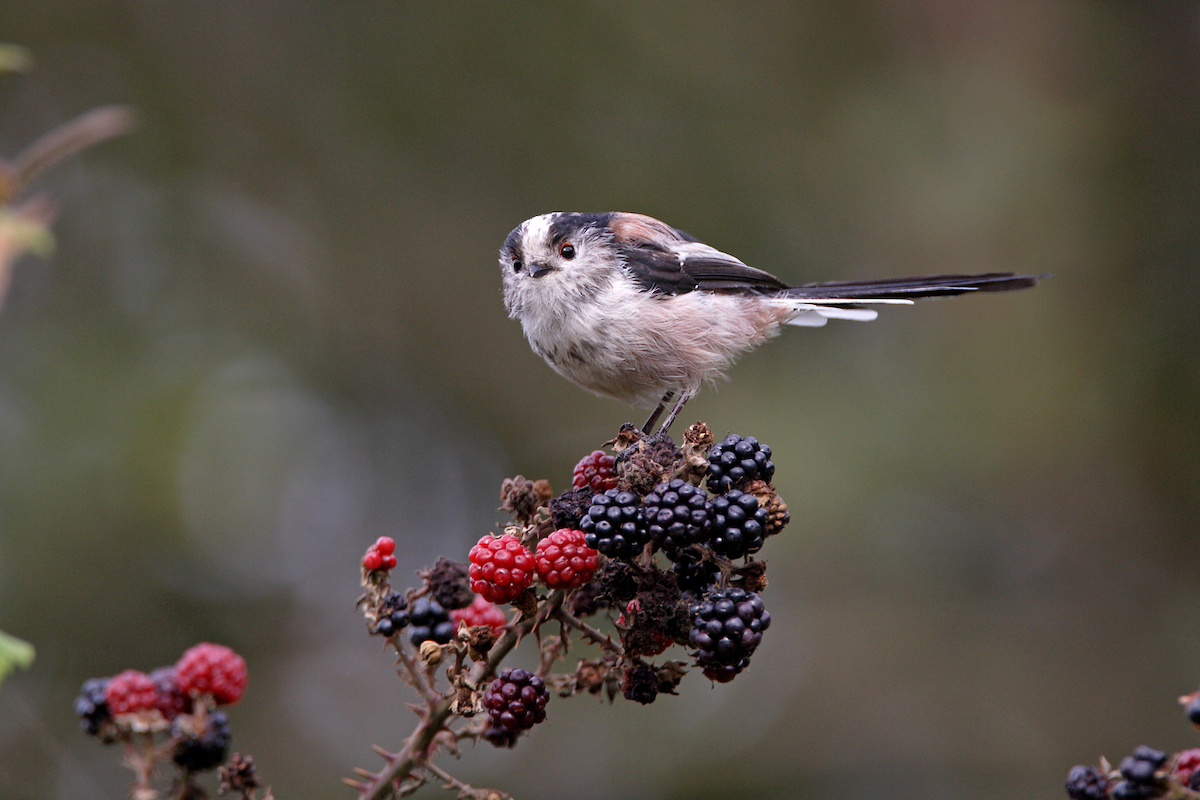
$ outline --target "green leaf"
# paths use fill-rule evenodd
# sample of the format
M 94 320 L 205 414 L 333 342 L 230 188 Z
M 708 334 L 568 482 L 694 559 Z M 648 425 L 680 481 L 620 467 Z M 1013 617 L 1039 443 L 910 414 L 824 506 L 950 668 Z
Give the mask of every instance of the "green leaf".
M 35 655 L 35 648 L 29 643 L 0 631 L 0 683 L 12 669 L 18 667 L 26 670 L 32 665 Z
M 33 66 L 33 58 L 30 51 L 20 46 L 9 44 L 0 44 L 0 72 L 29 72 Z

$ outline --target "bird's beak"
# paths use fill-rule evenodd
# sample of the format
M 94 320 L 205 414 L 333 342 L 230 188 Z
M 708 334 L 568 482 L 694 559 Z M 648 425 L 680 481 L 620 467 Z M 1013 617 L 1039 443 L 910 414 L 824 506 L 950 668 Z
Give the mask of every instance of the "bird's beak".
M 527 265 L 528 274 L 534 278 L 539 278 L 547 274 L 551 271 L 550 267 L 544 264 L 537 262 L 532 262 Z

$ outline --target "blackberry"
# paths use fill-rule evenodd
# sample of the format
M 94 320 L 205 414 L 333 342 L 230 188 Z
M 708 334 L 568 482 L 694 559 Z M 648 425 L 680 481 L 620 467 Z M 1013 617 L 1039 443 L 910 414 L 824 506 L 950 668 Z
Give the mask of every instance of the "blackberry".
M 138 712 L 155 708 L 158 698 L 158 689 L 154 682 L 145 674 L 136 670 L 126 670 L 108 680 L 106 688 L 105 701 L 110 713 L 118 715 Z
M 533 581 L 536 568 L 534 555 L 527 550 L 514 535 L 507 533 L 499 537 L 486 535 L 469 551 L 471 589 L 492 603 L 509 603 L 523 595 Z
M 713 446 L 708 455 L 709 463 L 707 485 L 710 492 L 720 494 L 727 492 L 731 489 L 744 487 L 749 481 L 757 479 L 770 483 L 776 467 L 771 460 L 771 449 L 753 437 L 742 438 L 736 434 L 729 434 L 722 442 Z
M 538 542 L 535 555 L 535 567 L 539 578 L 547 587 L 567 589 L 576 588 L 590 581 L 599 564 L 597 551 L 586 545 L 586 534 L 579 530 L 559 529 Z
M 612 489 L 592 497 L 592 504 L 580 522 L 580 529 L 586 533 L 586 545 L 612 558 L 632 558 L 639 554 L 649 539 L 646 521 L 639 498 L 634 493 Z
M 689 592 L 695 595 L 701 594 L 714 584 L 720 576 L 720 569 L 715 561 L 704 559 L 690 551 L 686 551 L 672 564 L 672 570 L 676 576 L 678 585 L 681 591 Z
M 398 592 L 391 592 L 381 601 L 377 616 L 377 621 L 372 633 L 388 637 L 407 626 L 411 620 L 407 608 L 407 602 L 403 595 Z
M 602 596 L 600 587 L 597 582 L 593 581 L 583 585 L 577 590 L 569 594 L 566 600 L 568 610 L 572 615 L 580 618 L 590 616 L 611 605 L 606 597 Z
M 473 602 L 475 595 L 471 589 L 467 565 L 443 557 L 438 560 L 425 577 L 431 595 L 448 611 L 465 608 Z
M 528 729 L 545 719 L 545 707 L 549 697 L 549 691 L 541 677 L 521 669 L 506 669 L 493 682 L 483 697 L 483 704 L 488 712 L 491 727 L 511 731 Z
M 586 513 L 591 504 L 591 498 L 595 493 L 589 486 L 566 491 L 550 501 L 549 506 L 555 528 L 579 529 L 581 519 Z
M 1194 789 L 1190 784 L 1200 778 L 1200 749 L 1192 748 L 1183 751 L 1178 754 L 1172 774 L 1184 785 Z
M 706 540 L 711 524 L 711 508 L 703 489 L 677 478 L 660 484 L 643 499 L 643 510 L 650 536 L 667 555 L 673 559 L 677 556 L 680 550 L 688 545 Z
M 450 615 L 457 627 L 460 623 L 464 624 L 469 628 L 477 626 L 489 626 L 497 636 L 501 635 L 507 622 L 507 618 L 502 610 L 482 597 L 477 595 L 471 605 L 464 608 L 451 611 Z
M 1066 784 L 1066 791 L 1072 800 L 1105 800 L 1108 796 L 1107 780 L 1099 770 L 1092 766 L 1076 765 L 1070 770 Z
M 623 696 L 627 699 L 643 704 L 653 703 L 658 693 L 658 678 L 652 666 L 639 662 L 634 662 L 624 672 L 621 685 Z
M 1200 727 L 1200 693 L 1197 693 L 1194 698 L 1190 701 L 1186 707 L 1186 714 L 1190 722 L 1195 726 Z
M 711 591 L 690 608 L 693 618 L 693 626 L 689 635 L 689 644 L 697 650 L 697 665 L 707 669 L 710 665 L 736 669 L 726 680 L 730 679 L 746 665 L 742 662 L 751 656 L 761 641 L 762 633 L 770 626 L 770 617 L 758 595 L 738 588 Z
M 75 712 L 80 718 L 82 728 L 88 735 L 98 735 L 105 722 L 112 719 L 106 701 L 106 692 L 109 678 L 93 678 L 85 681 L 81 687 L 81 693 L 76 699 L 74 705 Z
M 521 730 L 508 730 L 490 725 L 482 732 L 482 738 L 494 746 L 500 748 L 511 748 L 515 746 L 520 734 Z
M 1167 760 L 1166 754 L 1143 745 L 1136 748 L 1133 755 L 1122 759 L 1119 769 L 1122 780 L 1112 788 L 1112 797 L 1118 800 L 1142 800 L 1158 796 L 1163 788 L 1155 773 Z
M 727 683 L 731 681 L 749 665 L 749 658 L 743 658 L 736 664 L 730 665 L 720 664 L 714 662 L 703 664 L 703 672 L 704 676 L 715 682 L 722 683 Z
M 422 596 L 414 601 L 409 612 L 410 627 L 409 638 L 412 644 L 418 647 L 426 641 L 433 641 L 439 644 L 447 644 L 456 634 L 456 625 L 452 622 L 448 613 L 437 601 L 426 596 Z
M 148 677 L 156 684 L 158 694 L 155 707 L 162 713 L 165 719 L 171 720 L 180 714 L 189 712 L 192 706 L 191 699 L 179 688 L 175 666 L 158 668 L 150 673 Z
M 589 487 L 593 492 L 602 492 L 616 487 L 617 481 L 614 469 L 614 457 L 596 449 L 589 455 L 584 457 L 575 467 L 573 473 L 573 488 Z
M 767 510 L 761 507 L 755 497 L 733 488 L 712 501 L 711 547 L 717 553 L 732 560 L 761 550 L 769 521 Z
M 173 730 L 173 734 L 182 737 L 176 746 L 172 756 L 173 761 L 187 772 L 198 772 L 214 769 L 225 760 L 231 740 L 231 729 L 225 712 L 215 712 L 208 716 L 206 728 L 202 736 L 197 737 L 188 735 L 180 730 L 178 726 Z
M 245 660 L 229 647 L 205 642 L 188 649 L 176 664 L 177 679 L 180 690 L 192 697 L 209 693 L 218 704 L 231 704 L 240 699 L 247 685 L 247 670 Z

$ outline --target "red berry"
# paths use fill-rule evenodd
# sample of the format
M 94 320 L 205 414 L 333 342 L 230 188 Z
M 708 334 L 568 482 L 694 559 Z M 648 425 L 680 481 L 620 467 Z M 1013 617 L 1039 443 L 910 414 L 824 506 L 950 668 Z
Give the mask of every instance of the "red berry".
M 391 537 L 381 536 L 377 540 L 373 547 L 376 550 L 382 555 L 385 556 L 393 554 L 395 549 L 395 541 Z
M 192 696 L 211 694 L 218 704 L 234 703 L 243 695 L 247 682 L 247 673 L 245 660 L 229 647 L 208 643 L 201 643 L 187 650 L 176 665 L 176 676 L 180 690 Z
M 485 536 L 470 550 L 469 559 L 471 563 L 469 570 L 472 591 L 495 603 L 507 603 L 521 595 L 532 582 L 535 569 L 535 557 L 510 533 L 497 538 Z
M 536 567 L 539 578 L 550 588 L 575 588 L 588 582 L 598 567 L 598 552 L 585 544 L 585 532 L 563 528 L 552 533 L 537 544 Z
M 616 487 L 616 477 L 614 468 L 615 458 L 599 450 L 595 450 L 589 455 L 584 457 L 576 466 L 573 473 L 573 487 L 580 488 L 590 486 L 594 492 L 600 493 Z
M 154 681 L 147 675 L 137 670 L 127 670 L 110 679 L 105 692 L 105 701 L 111 714 L 115 715 L 135 712 L 154 708 L 158 699 L 158 689 Z
M 366 552 L 362 560 L 362 567 L 368 571 L 374 571 L 380 569 L 383 562 L 383 558 L 379 552 L 372 548 Z
M 464 623 L 469 627 L 484 625 L 488 625 L 498 634 L 502 632 L 504 627 L 507 623 L 507 619 L 503 611 L 478 594 L 468 607 L 451 611 L 450 616 L 457 623 Z
M 1175 768 L 1173 773 L 1182 785 L 1187 786 L 1193 774 L 1200 770 L 1200 749 L 1188 749 L 1179 753 Z
M 396 567 L 397 563 L 397 558 L 393 555 L 383 555 L 381 567 L 386 570 L 390 570 Z

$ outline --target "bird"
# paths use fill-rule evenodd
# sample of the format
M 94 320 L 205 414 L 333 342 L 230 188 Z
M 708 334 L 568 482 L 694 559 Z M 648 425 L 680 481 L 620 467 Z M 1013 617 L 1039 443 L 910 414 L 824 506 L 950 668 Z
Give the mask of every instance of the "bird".
M 874 280 L 827 281 L 793 286 L 653 217 L 631 212 L 553 212 L 535 216 L 514 227 L 499 251 L 504 300 L 510 318 L 518 320 L 532 349 L 559 374 L 592 393 L 631 403 L 658 402 L 642 429 L 648 435 L 665 408 L 672 408 L 659 430 L 665 432 L 701 387 L 722 377 L 739 356 L 779 334 L 784 326 L 820 327 L 832 319 L 871 321 L 878 313 L 865 305 L 908 305 L 921 298 L 1024 289 L 1035 286 L 1043 276 L 1000 272 L 934 275 Z

